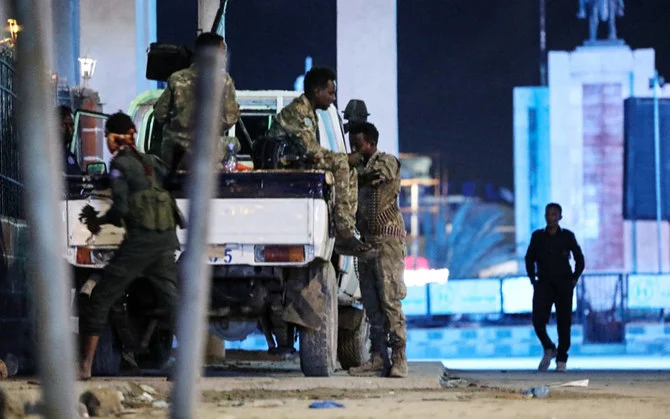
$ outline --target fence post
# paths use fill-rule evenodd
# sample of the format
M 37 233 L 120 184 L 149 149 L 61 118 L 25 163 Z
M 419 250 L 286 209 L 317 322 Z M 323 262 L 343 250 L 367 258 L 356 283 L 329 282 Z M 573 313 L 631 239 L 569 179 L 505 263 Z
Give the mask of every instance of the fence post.
M 221 108 L 224 92 L 220 69 L 225 67 L 225 56 L 219 49 L 211 48 L 198 56 L 198 75 L 196 87 L 196 117 L 193 155 L 187 186 L 189 200 L 187 244 L 184 263 L 181 267 L 182 288 L 181 303 L 177 322 L 178 354 L 175 369 L 175 381 L 172 393 L 173 406 L 171 414 L 172 419 L 195 419 L 200 389 L 198 382 L 203 362 L 203 341 L 207 318 L 211 283 L 211 267 L 207 262 L 207 238 L 211 200 L 216 185 L 214 159 L 215 138 L 219 136 Z
M 63 170 L 62 153 L 58 146 L 54 104 L 48 72 L 50 66 L 48 49 L 51 45 L 51 3 L 43 0 L 20 0 L 12 2 L 19 21 L 26 28 L 20 34 L 18 41 L 17 71 L 20 102 L 18 109 L 21 159 L 25 178 L 25 206 L 32 239 L 30 251 L 39 261 L 34 266 L 35 295 L 37 318 L 37 349 L 45 408 L 44 417 L 70 419 L 78 417 L 74 388 L 75 369 L 74 360 L 74 340 L 70 328 L 69 293 L 71 287 L 63 256 L 65 237 L 61 222 L 60 205 L 63 195 Z

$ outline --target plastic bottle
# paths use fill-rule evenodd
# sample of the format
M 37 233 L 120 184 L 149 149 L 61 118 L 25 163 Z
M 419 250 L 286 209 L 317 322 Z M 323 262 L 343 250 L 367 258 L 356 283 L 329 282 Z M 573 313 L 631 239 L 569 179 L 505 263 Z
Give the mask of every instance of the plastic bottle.
M 534 398 L 544 398 L 548 397 L 549 393 L 549 388 L 546 386 L 542 386 L 538 387 L 533 387 L 529 389 L 524 391 L 523 394 L 526 396 Z
M 227 152 L 223 162 L 223 168 L 224 172 L 229 173 L 237 171 L 237 157 L 236 152 L 234 148 L 234 144 L 230 143 L 227 147 Z

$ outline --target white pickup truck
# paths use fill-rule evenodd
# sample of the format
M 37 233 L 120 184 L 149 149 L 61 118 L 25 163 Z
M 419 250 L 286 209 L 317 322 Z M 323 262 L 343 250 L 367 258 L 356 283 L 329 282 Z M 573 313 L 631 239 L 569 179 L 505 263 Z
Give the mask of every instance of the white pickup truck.
M 209 234 L 209 261 L 213 269 L 210 311 L 210 332 L 226 340 L 242 340 L 258 329 L 259 319 L 267 314 L 269 294 L 280 295 L 284 320 L 297 328 L 301 368 L 305 376 L 328 376 L 335 371 L 337 360 L 344 369 L 362 364 L 369 356 L 368 325 L 361 307 L 355 257 L 335 255 L 330 213 L 333 199 L 332 176 L 328 172 L 312 170 L 252 170 L 219 174 L 218 185 L 212 204 Z M 88 203 L 104 213 L 110 204 L 104 176 L 91 173 L 103 170 L 110 157 L 104 145 L 103 131 L 106 115 L 78 110 L 75 116 L 76 131 L 71 148 L 89 175 L 68 178 L 68 198 L 63 204 L 63 218 L 67 224 L 66 259 L 74 267 L 77 289 L 92 275 L 98 275 L 123 237 L 123 229 L 105 225 L 99 236 L 92 236 L 78 219 L 81 208 Z M 133 356 L 140 368 L 156 368 L 168 358 L 172 334 L 164 313 L 156 309 L 149 283 L 140 278 L 112 311 L 110 332 L 100 340 L 107 342 L 95 357 L 98 373 L 114 374 L 117 370 L 120 355 Z M 240 163 L 252 167 L 250 153 L 252 140 L 265 134 L 275 114 L 300 93 L 290 91 L 237 91 L 241 110 L 241 120 L 228 134 L 237 137 L 241 143 Z M 161 130 L 153 122 L 153 105 L 162 91 L 156 90 L 143 93 L 131 103 L 129 112 L 138 127 L 137 146 L 143 153 L 160 151 Z M 346 152 L 343 129 L 335 106 L 326 111 L 318 110 L 321 145 L 332 150 Z M 179 208 L 187 215 L 188 204 L 185 192 L 178 189 L 175 194 Z M 183 252 L 187 230 L 179 230 L 178 234 Z

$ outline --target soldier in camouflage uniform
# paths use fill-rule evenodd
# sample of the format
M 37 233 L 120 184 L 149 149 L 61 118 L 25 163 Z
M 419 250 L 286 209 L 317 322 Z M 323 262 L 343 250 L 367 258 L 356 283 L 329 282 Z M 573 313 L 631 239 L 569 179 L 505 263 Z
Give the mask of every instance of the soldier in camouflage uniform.
M 350 136 L 351 149 L 350 162 L 358 164 L 359 184 L 357 222 L 358 227 L 366 241 L 379 248 L 379 256 L 374 260 L 358 262 L 362 301 L 370 322 L 373 353 L 370 361 L 360 367 L 349 369 L 351 375 L 360 375 L 381 374 L 383 370 L 383 359 L 381 354 L 390 346 L 392 351 L 392 364 L 389 375 L 393 377 L 407 377 L 408 369 L 405 353 L 406 343 L 406 326 L 401 301 L 406 295 L 406 287 L 403 281 L 406 232 L 403 219 L 398 206 L 398 197 L 400 190 L 400 164 L 396 157 L 377 150 L 378 132 L 374 125 L 364 122 L 351 125 Z
M 320 67 L 314 67 L 306 75 L 304 79 L 304 93 L 280 111 L 270 129 L 269 136 L 280 135 L 282 130 L 298 138 L 303 144 L 316 168 L 328 170 L 333 173 L 335 185 L 334 219 L 336 228 L 336 246 L 338 253 L 357 256 L 361 258 L 370 258 L 376 256 L 376 251 L 355 237 L 356 186 L 348 163 L 347 154 L 334 152 L 321 146 L 319 142 L 319 138 L 317 109 L 326 110 L 335 102 L 335 74 L 331 69 Z
M 169 77 L 166 88 L 154 106 L 154 119 L 163 126 L 163 135 L 161 147 L 162 159 L 170 166 L 172 171 L 176 171 L 184 156 L 190 149 L 196 104 L 197 61 L 188 68 L 176 72 Z M 224 92 L 224 103 L 222 107 L 221 124 L 221 135 L 237 122 L 240 112 L 236 97 L 235 87 L 232 78 L 226 73 Z M 225 50 L 225 44 L 222 37 L 214 33 L 203 33 L 196 39 L 196 57 L 204 48 L 217 47 Z
M 151 281 L 158 296 L 174 320 L 177 298 L 177 270 L 175 260 L 175 252 L 179 246 L 176 234 L 176 227 L 179 220 L 176 204 L 170 195 L 162 186 L 167 174 L 167 168 L 157 157 L 140 153 L 134 147 L 135 126 L 129 116 L 119 112 L 108 119 L 106 126 L 107 145 L 113 156 L 110 166 L 110 179 L 113 203 L 108 211 L 101 216 L 90 206 L 86 206 L 79 217 L 93 234 L 98 234 L 105 223 L 125 227 L 126 231 L 124 239 L 119 248 L 105 268 L 102 280 L 94 286 L 88 301 L 82 301 L 79 319 L 79 331 L 81 339 L 81 356 L 79 369 L 80 379 L 90 379 L 93 360 L 100 335 L 105 329 L 111 307 L 124 293 L 127 287 L 138 277 L 145 276 Z

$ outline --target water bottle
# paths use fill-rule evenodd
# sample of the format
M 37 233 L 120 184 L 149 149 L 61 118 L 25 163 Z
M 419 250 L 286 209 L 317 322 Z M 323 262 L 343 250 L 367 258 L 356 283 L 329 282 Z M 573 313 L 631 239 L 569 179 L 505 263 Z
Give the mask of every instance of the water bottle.
M 223 168 L 224 172 L 229 173 L 237 171 L 237 157 L 236 152 L 234 148 L 234 144 L 229 143 L 227 147 L 227 152 L 223 162 Z
M 538 387 L 533 387 L 523 392 L 523 395 L 534 398 L 544 398 L 548 397 L 549 393 L 549 390 L 547 386 L 542 386 Z

